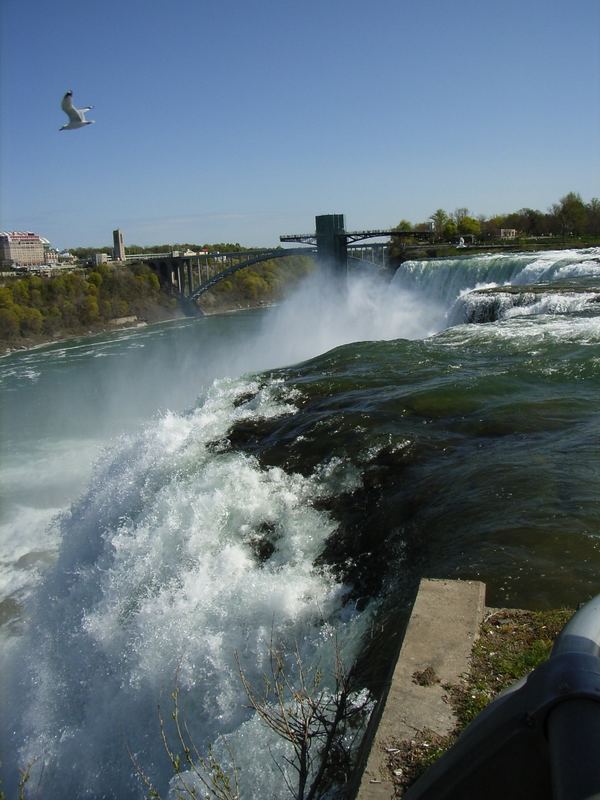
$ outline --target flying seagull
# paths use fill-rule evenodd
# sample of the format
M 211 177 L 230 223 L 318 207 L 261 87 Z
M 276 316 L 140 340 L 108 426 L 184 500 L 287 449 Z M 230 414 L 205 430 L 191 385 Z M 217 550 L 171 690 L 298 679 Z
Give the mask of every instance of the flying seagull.
M 62 99 L 61 106 L 62 110 L 66 113 L 69 118 L 69 123 L 64 125 L 58 130 L 70 130 L 79 128 L 93 123 L 95 121 L 87 120 L 85 118 L 85 112 L 91 110 L 92 106 L 79 109 L 74 107 L 72 100 L 73 92 L 69 89 Z

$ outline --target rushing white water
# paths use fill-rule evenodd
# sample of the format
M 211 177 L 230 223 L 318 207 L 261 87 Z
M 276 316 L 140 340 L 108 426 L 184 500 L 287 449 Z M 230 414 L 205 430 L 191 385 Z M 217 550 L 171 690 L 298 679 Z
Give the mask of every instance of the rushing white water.
M 353 275 L 343 295 L 338 285 L 319 277 L 308 279 L 294 296 L 262 316 L 263 324 L 255 323 L 247 336 L 232 337 L 228 327 L 222 335 L 203 336 L 203 326 L 216 320 L 182 321 L 174 325 L 123 331 L 108 339 L 77 340 L 46 350 L 36 350 L 0 362 L 0 386 L 37 388 L 43 398 L 20 420 L 5 419 L 3 453 L 0 471 L 4 510 L 0 522 L 0 601 L 13 596 L 19 603 L 39 578 L 39 569 L 31 558 L 20 561 L 25 555 L 40 551 L 40 566 L 48 555 L 55 553 L 61 537 L 47 523 L 83 491 L 91 476 L 91 469 L 103 446 L 120 432 L 132 430 L 166 410 L 182 412 L 194 404 L 216 377 L 239 375 L 301 361 L 345 343 L 365 339 L 420 338 L 436 331 L 444 324 L 444 308 L 398 288 L 392 291 L 386 282 L 374 276 Z M 191 338 L 183 347 L 169 336 L 197 330 L 197 341 Z M 31 439 L 23 443 L 21 427 L 31 429 Z M 152 344 L 152 356 L 143 357 Z
M 437 299 L 447 308 L 466 290 L 492 285 L 501 286 L 505 284 L 521 285 L 559 281 L 576 277 L 600 277 L 600 248 L 588 248 L 583 250 L 551 251 L 542 254 L 528 253 L 495 253 L 467 258 L 451 258 L 439 260 L 405 262 L 396 274 L 392 285 L 405 287 Z
M 452 319 L 457 322 L 466 321 L 472 323 L 487 322 L 519 316 L 534 316 L 546 314 L 571 314 L 590 310 L 592 304 L 597 304 L 599 296 L 597 292 L 565 292 L 548 293 L 540 292 L 523 292 L 519 293 L 507 292 L 495 292 L 491 294 L 467 292 L 461 295 L 452 311 Z
M 334 527 L 325 513 L 315 511 L 308 500 L 351 490 L 359 479 L 348 466 L 334 461 L 322 465 L 310 478 L 286 474 L 279 469 L 261 470 L 253 458 L 237 453 L 217 453 L 209 445 L 223 437 L 233 421 L 256 419 L 293 412 L 293 398 L 281 397 L 277 383 L 262 386 L 242 379 L 217 382 L 200 408 L 187 416 L 168 414 L 138 437 L 124 440 L 97 465 L 91 487 L 58 522 L 61 541 L 60 556 L 37 595 L 27 631 L 9 647 L 9 662 L 20 666 L 7 685 L 12 707 L 22 712 L 12 722 L 17 731 L 19 764 L 42 759 L 45 797 L 128 796 L 134 790 L 127 748 L 143 754 L 143 767 L 154 780 L 168 773 L 158 730 L 157 700 L 178 684 L 189 696 L 187 721 L 198 748 L 205 749 L 218 735 L 237 729 L 249 717 L 234 660 L 238 651 L 250 679 L 260 681 L 271 637 L 299 644 L 304 657 L 313 659 L 325 646 L 324 661 L 331 658 L 328 627 L 322 628 L 318 620 L 334 620 L 342 647 L 357 642 L 364 621 L 343 605 L 345 589 L 324 571 L 316 572 L 311 565 Z M 274 546 L 272 554 L 264 563 L 257 553 L 263 540 Z M 268 765 L 262 764 L 262 787 L 269 786 Z M 281 779 L 276 769 L 271 778 L 274 787 Z M 246 782 L 246 796 L 255 796 Z
M 346 292 L 312 278 L 291 299 L 264 315 L 264 323 L 233 348 L 202 336 L 204 321 L 181 323 L 181 333 L 196 332 L 192 354 L 167 346 L 138 373 L 124 353 L 144 353 L 157 336 L 168 336 L 169 328 L 124 333 L 96 346 L 90 342 L 9 361 L 2 377 L 11 387 L 42 387 L 47 364 L 65 363 L 56 385 L 87 368 L 84 379 L 77 378 L 68 394 L 57 388 L 49 396 L 67 404 L 57 424 L 62 450 L 44 428 L 44 416 L 36 417 L 37 431 L 10 442 L 19 456 L 1 465 L 12 512 L 0 525 L 0 575 L 4 597 L 16 597 L 25 610 L 17 635 L 5 634 L 1 656 L 4 772 L 7 788 L 14 792 L 16 769 L 36 759 L 31 781 L 44 798 L 144 796 L 127 749 L 164 793 L 171 771 L 160 740 L 157 702 L 169 719 L 171 690 L 179 684 L 187 724 L 200 751 L 213 744 L 220 759 L 228 761 L 227 736 L 243 781 L 243 797 L 281 796 L 281 776 L 266 746 L 280 753 L 283 743 L 273 740 L 247 708 L 234 657 L 237 651 L 251 681 L 261 682 L 271 637 L 298 646 L 307 663 L 322 663 L 325 674 L 333 658 L 335 637 L 348 660 L 355 656 L 375 605 L 359 611 L 347 599 L 348 588 L 313 563 L 336 524 L 314 501 L 350 492 L 361 484 L 362 476 L 349 464 L 327 457 L 308 475 L 262 468 L 254 457 L 219 447 L 232 425 L 296 413 L 296 398 L 270 377 L 256 378 L 250 373 L 303 360 L 345 343 L 367 339 L 424 338 L 447 325 L 446 313 L 463 290 L 539 276 L 596 275 L 596 253 L 563 252 L 533 258 L 530 254 L 404 265 L 391 285 L 367 277 L 353 277 Z M 475 334 L 463 327 L 443 335 L 448 344 Z M 65 440 L 64 432 L 79 421 L 79 440 Z M 79 417 L 78 403 L 92 407 L 92 415 Z M 102 432 L 96 439 L 87 436 L 95 420 Z M 497 336 L 515 334 L 500 324 Z M 532 321 L 526 329 L 545 335 Z

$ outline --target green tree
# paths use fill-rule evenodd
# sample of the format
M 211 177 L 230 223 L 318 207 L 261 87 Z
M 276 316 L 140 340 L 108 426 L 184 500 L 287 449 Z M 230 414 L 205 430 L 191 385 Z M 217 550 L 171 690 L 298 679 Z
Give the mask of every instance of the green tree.
M 15 307 L 0 306 L 0 338 L 6 340 L 11 341 L 16 338 L 17 338 L 20 332 L 20 321 L 14 308 Z
M 587 213 L 586 208 L 579 194 L 571 192 L 560 199 L 559 203 L 552 206 L 552 212 L 558 223 L 561 234 L 582 234 L 585 230 L 587 219 Z
M 46 307 L 45 312 L 43 330 L 47 333 L 52 334 L 60 330 L 63 321 L 61 312 L 59 307 L 55 305 Z
M 2 286 L 4 287 L 0 287 L 0 308 L 11 308 L 14 303 L 13 294 L 10 287 Z
M 62 298 L 60 306 L 61 315 L 64 323 L 68 328 L 76 327 L 78 320 L 77 311 L 74 303 L 69 298 Z
M 84 324 L 90 324 L 98 321 L 100 316 L 97 298 L 91 294 L 84 299 L 81 309 L 81 319 Z
M 445 224 L 443 230 L 443 235 L 446 240 L 452 240 L 456 238 L 458 231 L 457 225 L 455 221 L 450 218 Z
M 130 309 L 129 305 L 127 301 L 123 299 L 118 299 L 113 302 L 113 311 L 116 317 L 127 317 L 130 313 Z
M 444 228 L 449 219 L 449 217 L 445 210 L 440 208 L 433 213 L 430 218 L 433 221 L 435 234 L 440 237 L 443 236 Z
M 458 230 L 460 234 L 467 235 L 472 235 L 477 236 L 480 234 L 481 226 L 480 221 L 470 216 L 464 216 L 460 221 L 458 225 Z
M 546 228 L 544 216 L 540 211 L 529 208 L 524 208 L 519 212 L 522 218 L 520 229 L 525 233 L 529 235 L 540 235 L 544 233 Z
M 102 319 L 106 321 L 110 319 L 114 316 L 113 313 L 112 304 L 110 300 L 106 298 L 102 298 L 99 302 L 99 313 Z
M 154 272 L 150 272 L 146 277 L 146 279 L 152 291 L 156 292 L 160 292 L 160 284 L 158 276 Z
M 32 286 L 30 290 L 30 302 L 35 308 L 41 309 L 44 305 L 44 301 L 42 291 L 38 288 Z
M 46 296 L 49 301 L 59 301 L 65 293 L 65 289 L 64 276 L 60 275 L 49 280 L 46 285 Z
M 592 235 L 600 235 L 600 198 L 592 198 L 592 199 L 586 208 L 587 212 L 587 232 Z
M 29 334 L 38 334 L 42 331 L 43 325 L 43 317 L 39 309 L 29 307 L 31 308 L 24 308 L 20 324 L 21 333 L 25 336 Z
M 92 284 L 99 288 L 102 284 L 103 278 L 102 274 L 97 270 L 90 272 L 87 276 L 87 281 Z
M 29 284 L 27 280 L 21 279 L 23 280 L 18 280 L 13 284 L 12 289 L 13 299 L 16 304 L 22 304 L 26 305 L 30 301 Z

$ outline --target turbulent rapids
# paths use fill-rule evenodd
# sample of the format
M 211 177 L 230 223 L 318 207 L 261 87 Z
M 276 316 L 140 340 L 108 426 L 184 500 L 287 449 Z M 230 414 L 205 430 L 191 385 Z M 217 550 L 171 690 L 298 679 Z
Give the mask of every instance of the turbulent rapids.
M 3 787 L 14 793 L 19 768 L 32 763 L 32 797 L 128 798 L 145 796 L 134 761 L 166 797 L 172 772 L 161 741 L 158 706 L 169 719 L 171 691 L 178 685 L 185 719 L 199 752 L 212 751 L 226 769 L 235 761 L 243 798 L 288 796 L 280 769 L 289 751 L 249 708 L 236 664 L 237 655 L 249 680 L 260 685 L 273 639 L 322 670 L 327 687 L 338 650 L 348 663 L 358 658 L 365 687 L 376 693 L 398 625 L 420 576 L 484 579 L 491 605 L 551 606 L 581 602 L 599 591 L 600 489 L 600 250 L 500 255 L 405 263 L 388 285 L 371 276 L 352 276 L 346 292 L 310 281 L 288 302 L 267 312 L 178 323 L 11 355 L 0 361 L 1 392 L 6 403 L 2 431 L 4 489 L 0 536 L 3 719 L 2 742 Z M 70 412 L 39 413 L 65 402 Z M 22 481 L 38 476 L 26 493 Z

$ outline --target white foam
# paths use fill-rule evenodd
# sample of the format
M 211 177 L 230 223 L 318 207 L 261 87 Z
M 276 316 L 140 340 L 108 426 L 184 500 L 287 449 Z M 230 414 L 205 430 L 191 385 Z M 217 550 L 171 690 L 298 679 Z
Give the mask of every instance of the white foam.
M 13 593 L 33 589 L 40 576 L 40 565 L 35 557 L 28 559 L 27 554 L 43 553 L 49 555 L 56 552 L 60 539 L 60 532 L 51 522 L 64 510 L 73 493 L 82 490 L 87 483 L 93 461 L 100 451 L 99 443 L 91 440 L 63 441 L 59 443 L 39 441 L 24 451 L 18 450 L 5 453 L 0 466 L 0 484 L 2 488 L 2 515 L 0 525 L 0 602 Z
M 133 795 L 128 746 L 137 753 L 151 777 L 164 785 L 171 771 L 162 754 L 156 705 L 162 691 L 168 694 L 179 679 L 189 727 L 199 748 L 244 725 L 250 716 L 236 669 L 235 652 L 239 651 L 250 679 L 260 681 L 271 636 L 297 643 L 306 658 L 315 658 L 324 645 L 320 632 L 323 618 L 335 622 L 343 646 L 355 647 L 366 619 L 344 606 L 345 587 L 311 565 L 335 527 L 328 514 L 313 507 L 313 499 L 356 486 L 360 479 L 347 464 L 332 460 L 310 477 L 261 468 L 255 458 L 239 452 L 215 452 L 210 443 L 222 439 L 233 420 L 252 420 L 294 412 L 294 397 L 284 394 L 279 382 L 218 381 L 200 407 L 187 416 L 169 413 L 136 438 L 126 439 L 98 465 L 89 490 L 62 520 L 62 542 L 57 566 L 48 574 L 30 610 L 32 623 L 24 637 L 9 650 L 3 669 L 10 685 L 7 730 L 18 730 L 14 742 L 7 743 L 16 764 L 44 753 L 44 797 Z M 264 563 L 256 556 L 255 541 L 266 534 L 275 550 Z M 253 751 L 267 773 L 272 767 L 260 744 Z
M 407 261 L 399 267 L 394 277 L 392 285 L 408 288 L 444 303 L 445 308 L 450 308 L 463 291 L 470 291 L 480 286 L 509 284 L 522 285 L 532 283 L 556 281 L 571 277 L 597 277 L 600 269 L 600 248 L 590 248 L 582 250 L 561 250 L 538 253 L 495 253 L 438 260 Z
M 590 303 L 595 300 L 596 295 L 589 293 L 570 293 L 566 292 L 539 295 L 534 297 L 533 301 L 520 306 L 508 305 L 503 309 L 502 316 L 506 318 L 519 315 L 560 314 L 574 313 L 590 309 Z
M 60 512 L 60 508 L 36 508 L 20 506 L 15 509 L 11 519 L 0 524 L 0 602 L 11 596 L 20 595 L 34 586 L 40 575 L 40 570 L 57 550 L 60 541 L 58 531 L 49 524 Z
M 457 325 L 444 331 L 436 336 L 436 345 L 456 347 L 474 346 L 479 343 L 486 344 L 502 341 L 513 344 L 515 348 L 531 348 L 538 344 L 557 343 L 573 343 L 583 345 L 600 343 L 600 316 L 580 316 L 539 314 L 535 315 L 519 315 L 510 316 L 491 325 L 477 325 L 469 324 Z

